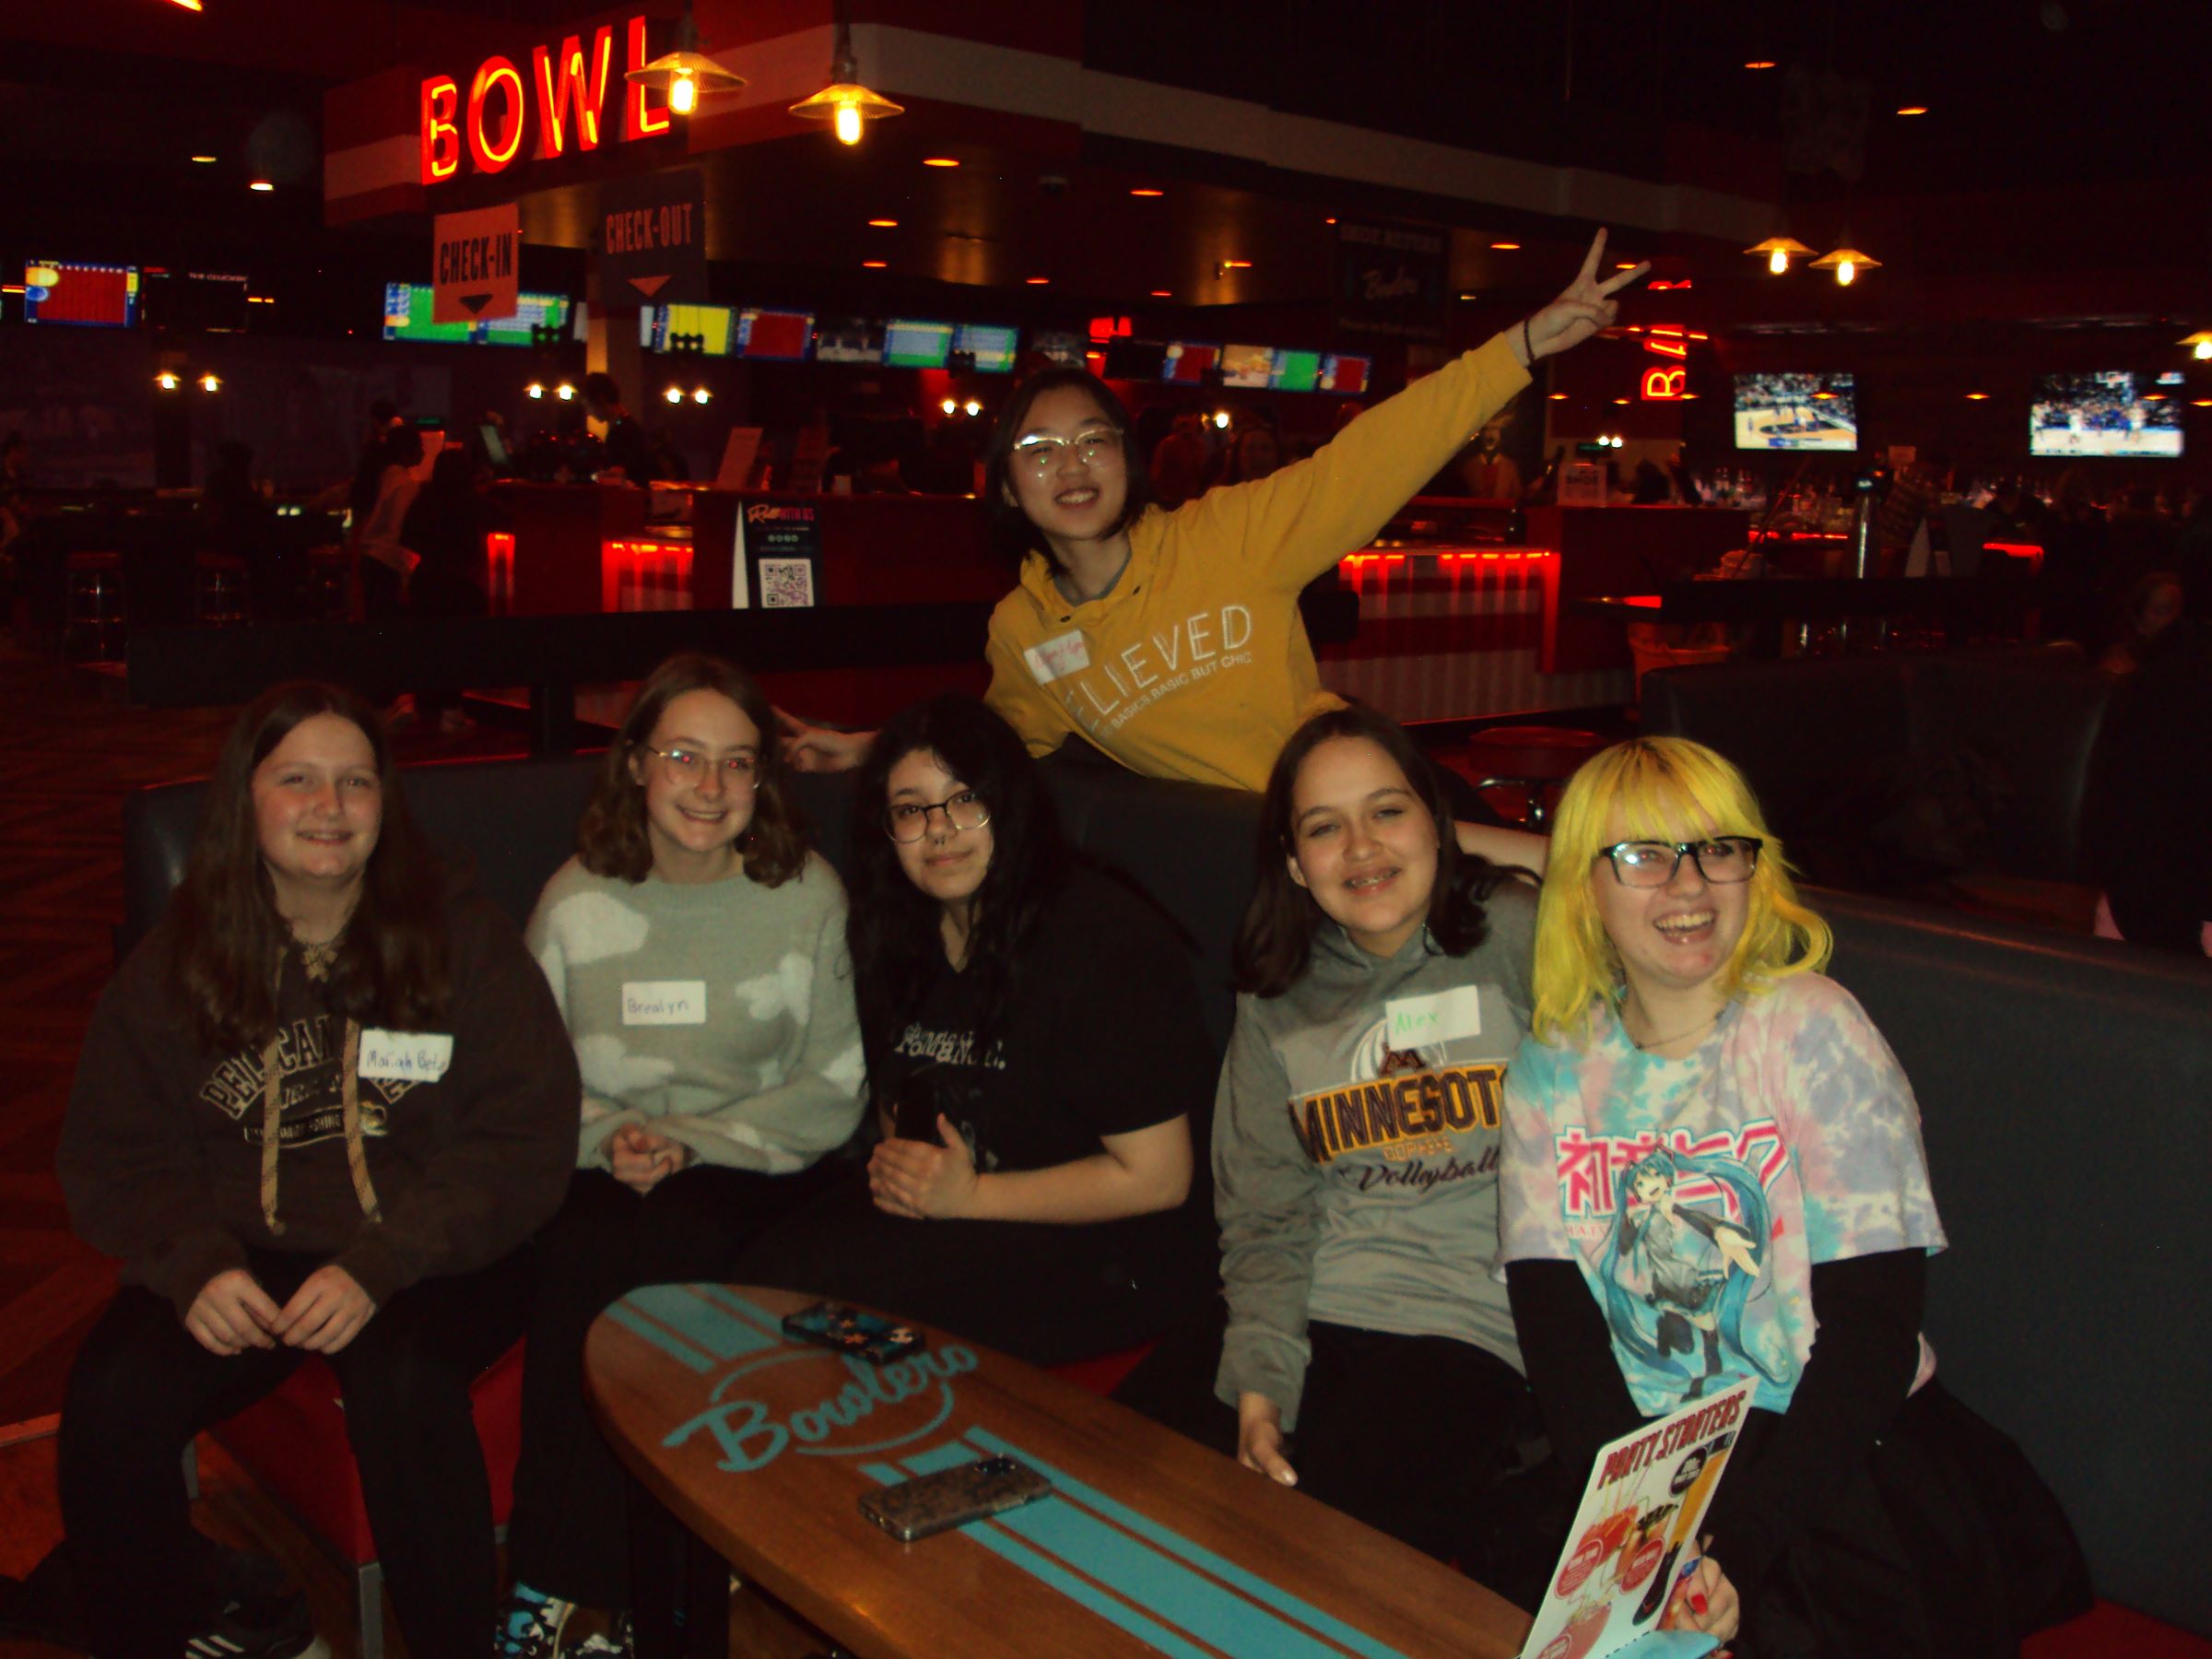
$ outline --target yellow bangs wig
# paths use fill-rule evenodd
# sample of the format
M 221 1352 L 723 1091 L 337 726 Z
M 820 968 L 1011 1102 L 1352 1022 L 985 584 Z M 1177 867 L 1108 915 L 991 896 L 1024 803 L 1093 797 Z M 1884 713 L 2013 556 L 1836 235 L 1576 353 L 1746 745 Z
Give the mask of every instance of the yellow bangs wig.
M 1798 900 L 1779 841 L 1764 820 L 1754 794 L 1740 772 L 1717 752 L 1689 739 L 1654 735 L 1615 746 L 1592 758 L 1570 780 L 1555 818 L 1541 895 L 1535 951 L 1533 1030 L 1540 1041 L 1555 1043 L 1577 1039 L 1597 997 L 1618 1002 L 1623 993 L 1620 961 L 1597 912 L 1590 884 L 1614 878 L 1611 870 L 1595 868 L 1602 848 L 1621 840 L 1651 840 L 1674 843 L 1729 833 L 1757 836 L 1764 842 L 1750 883 L 1746 929 L 1723 973 L 1719 987 L 1727 996 L 1759 994 L 1791 973 L 1824 969 L 1832 952 L 1832 935 L 1826 922 Z

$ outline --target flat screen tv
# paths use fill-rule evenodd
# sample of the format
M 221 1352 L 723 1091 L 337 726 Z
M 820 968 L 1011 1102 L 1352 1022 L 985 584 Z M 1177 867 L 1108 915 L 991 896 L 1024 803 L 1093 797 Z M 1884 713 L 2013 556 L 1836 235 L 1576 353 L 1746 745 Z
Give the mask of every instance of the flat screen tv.
M 1202 383 L 1220 356 L 1220 348 L 1213 345 L 1177 341 L 1170 343 L 1166 349 L 1162 379 L 1172 382 L 1187 384 Z
M 1270 385 L 1274 371 L 1276 354 L 1272 347 L 1230 345 L 1223 348 L 1219 360 L 1224 386 L 1234 388 L 1265 389 Z
M 972 359 L 975 371 L 988 373 L 1012 372 L 1018 362 L 1018 331 L 1012 327 L 990 324 L 962 324 L 956 328 L 951 349 L 955 354 L 965 353 Z
M 732 356 L 739 332 L 738 315 L 731 307 L 707 304 L 677 304 L 644 308 L 641 312 L 641 344 L 652 351 L 722 357 Z
M 758 311 L 749 306 L 737 313 L 737 356 L 751 358 L 764 358 L 785 363 L 804 363 L 806 359 L 806 347 L 814 342 L 814 313 L 810 312 Z
M 814 340 L 814 358 L 817 362 L 870 365 L 880 365 L 884 360 L 886 332 L 883 323 L 863 318 L 835 318 L 818 321 Z
M 1275 390 L 1289 392 L 1310 392 L 1317 390 L 1322 363 L 1322 353 L 1287 348 L 1275 351 L 1269 384 Z
M 528 347 L 535 344 L 534 328 L 550 325 L 560 336 L 570 334 L 571 303 L 567 295 L 525 292 L 519 293 L 516 312 L 510 317 L 483 320 L 477 338 L 481 343 Z
M 27 261 L 24 275 L 24 314 L 26 323 L 83 326 L 130 327 L 136 325 L 140 290 L 140 271 L 135 266 L 100 265 L 37 259 Z
M 1859 446 L 1854 377 L 1847 373 L 1750 372 L 1735 375 L 1734 396 L 1735 441 L 1736 449 L 1855 453 Z
M 1361 394 L 1366 392 L 1371 372 L 1371 359 L 1362 355 L 1329 354 L 1322 359 L 1317 387 L 1321 391 L 1350 395 Z
M 144 321 L 149 328 L 179 331 L 241 332 L 247 328 L 249 318 L 248 278 L 243 275 L 148 269 L 142 272 L 141 293 Z
M 2030 420 L 2030 453 L 2037 457 L 2179 458 L 2183 451 L 2180 402 L 2172 395 L 2144 394 L 2131 371 L 2053 373 L 2040 377 Z
M 954 325 L 949 323 L 893 318 L 886 324 L 883 362 L 891 368 L 944 369 L 952 349 Z
M 1087 364 L 1086 346 L 1082 336 L 1063 330 L 1041 330 L 1031 332 L 1029 348 L 1055 365 L 1082 368 Z

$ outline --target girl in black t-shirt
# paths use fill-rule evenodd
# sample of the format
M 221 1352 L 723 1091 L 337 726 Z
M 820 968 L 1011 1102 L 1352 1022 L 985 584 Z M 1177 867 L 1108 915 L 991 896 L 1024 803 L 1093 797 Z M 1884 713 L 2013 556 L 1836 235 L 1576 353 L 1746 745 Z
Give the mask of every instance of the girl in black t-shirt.
M 1187 1209 L 1193 1162 L 1187 1113 L 1206 1104 L 1217 1063 L 1199 1019 L 1186 946 L 1140 897 L 1077 862 L 1065 843 L 1035 765 L 1013 730 L 975 699 L 946 695 L 905 712 L 881 732 L 858 776 L 849 937 L 872 1097 L 882 1135 L 861 1177 L 750 1249 L 736 1277 L 870 1303 L 1043 1364 L 1112 1351 L 1154 1336 L 1186 1302 L 1211 1291 L 1208 1242 Z

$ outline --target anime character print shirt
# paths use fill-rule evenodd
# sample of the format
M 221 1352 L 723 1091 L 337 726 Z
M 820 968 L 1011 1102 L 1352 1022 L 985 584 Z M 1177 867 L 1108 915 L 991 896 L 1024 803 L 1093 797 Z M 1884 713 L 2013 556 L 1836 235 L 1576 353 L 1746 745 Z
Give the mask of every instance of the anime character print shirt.
M 1807 971 L 1731 1005 L 1694 1054 L 1666 1059 L 1636 1049 L 1609 1002 L 1594 1007 L 1583 1046 L 1526 1041 L 1508 1071 L 1500 1198 L 1501 1260 L 1574 1260 L 1602 1309 L 1618 1364 L 1639 1410 L 1655 1417 L 1746 1375 L 1759 1379 L 1757 1406 L 1786 1411 L 1816 1335 L 1808 1274 L 1811 1265 L 1906 1248 L 1941 1249 L 1947 1243 L 1932 1196 L 1916 1103 L 1894 1055 L 1853 996 L 1831 980 Z M 1934 1356 L 1924 1337 L 1915 1390 L 1934 1373 Z

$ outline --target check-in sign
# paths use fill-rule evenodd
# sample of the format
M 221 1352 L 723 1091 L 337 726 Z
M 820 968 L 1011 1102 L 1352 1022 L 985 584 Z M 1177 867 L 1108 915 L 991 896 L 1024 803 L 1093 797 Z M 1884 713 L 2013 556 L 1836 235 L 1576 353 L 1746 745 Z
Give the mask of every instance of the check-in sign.
M 706 240 L 703 175 L 696 168 L 607 181 L 600 187 L 599 291 L 612 302 L 645 304 L 698 303 L 707 300 Z
M 517 204 L 434 217 L 433 321 L 441 324 L 513 316 L 518 310 L 519 212 Z

